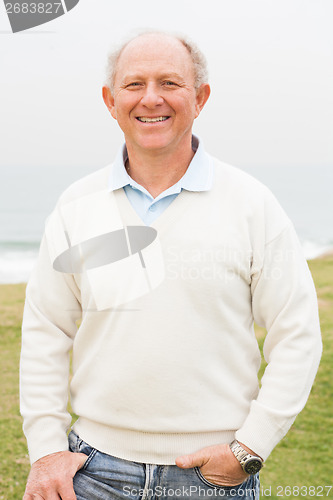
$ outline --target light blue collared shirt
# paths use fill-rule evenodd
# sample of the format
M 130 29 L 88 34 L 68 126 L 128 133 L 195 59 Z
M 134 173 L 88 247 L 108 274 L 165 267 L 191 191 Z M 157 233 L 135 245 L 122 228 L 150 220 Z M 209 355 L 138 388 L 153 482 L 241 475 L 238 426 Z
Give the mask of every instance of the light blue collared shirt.
M 213 175 L 214 169 L 212 160 L 205 151 L 201 141 L 196 136 L 192 136 L 192 148 L 195 153 L 189 166 L 182 178 L 178 182 L 161 193 L 155 198 L 142 186 L 133 180 L 126 171 L 125 164 L 128 157 L 126 145 L 123 145 L 119 151 L 113 164 L 109 178 L 108 187 L 110 191 L 123 188 L 132 206 L 147 227 L 155 221 L 180 193 L 184 189 L 190 191 L 207 191 L 211 189 L 213 182 Z

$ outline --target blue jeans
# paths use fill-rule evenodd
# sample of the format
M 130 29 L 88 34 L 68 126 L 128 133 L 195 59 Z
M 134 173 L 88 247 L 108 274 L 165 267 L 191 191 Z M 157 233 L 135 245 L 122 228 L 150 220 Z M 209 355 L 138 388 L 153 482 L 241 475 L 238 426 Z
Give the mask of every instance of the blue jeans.
M 238 499 L 259 500 L 259 475 L 251 476 L 240 485 L 232 487 L 218 486 L 210 482 L 203 476 L 198 467 L 190 469 L 182 469 L 174 465 L 158 465 L 141 463 L 129 461 L 108 455 L 96 450 L 83 441 L 72 431 L 69 435 L 69 449 L 73 452 L 80 452 L 87 455 L 87 460 L 82 469 L 78 471 L 74 478 L 74 489 L 78 500 L 159 500 L 174 500 L 181 499 L 201 500 L 205 498 L 214 498 L 240 500 Z

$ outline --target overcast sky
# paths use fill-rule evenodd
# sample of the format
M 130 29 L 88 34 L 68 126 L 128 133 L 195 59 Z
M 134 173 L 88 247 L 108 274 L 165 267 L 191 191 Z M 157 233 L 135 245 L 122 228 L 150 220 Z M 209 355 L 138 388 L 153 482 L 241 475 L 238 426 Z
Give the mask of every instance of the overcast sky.
M 50 168 L 60 165 L 101 167 L 110 162 L 122 141 L 122 135 L 116 123 L 107 112 L 101 96 L 107 52 L 111 47 L 134 29 L 155 28 L 177 31 L 187 34 L 200 46 L 208 60 L 212 93 L 209 101 L 195 124 L 195 130 L 203 140 L 208 151 L 223 160 L 238 166 L 333 165 L 333 0 L 170 0 L 163 2 L 153 0 L 117 2 L 113 0 L 80 0 L 79 4 L 67 14 L 42 26 L 12 35 L 3 2 L 0 5 L 0 167 L 42 165 Z

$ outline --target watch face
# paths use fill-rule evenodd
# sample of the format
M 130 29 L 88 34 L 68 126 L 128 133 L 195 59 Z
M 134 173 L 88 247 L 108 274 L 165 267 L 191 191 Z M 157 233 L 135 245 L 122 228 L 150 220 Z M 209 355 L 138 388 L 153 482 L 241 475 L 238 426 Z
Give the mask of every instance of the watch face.
M 262 462 L 258 459 L 254 458 L 250 458 L 244 465 L 244 471 L 249 474 L 252 475 L 257 473 L 262 467 Z

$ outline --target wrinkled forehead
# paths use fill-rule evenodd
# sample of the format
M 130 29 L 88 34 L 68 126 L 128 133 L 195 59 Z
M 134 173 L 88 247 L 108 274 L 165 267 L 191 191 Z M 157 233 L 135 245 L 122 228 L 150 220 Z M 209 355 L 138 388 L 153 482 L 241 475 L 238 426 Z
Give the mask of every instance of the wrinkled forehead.
M 160 67 L 162 70 L 167 71 L 169 67 L 171 72 L 177 69 L 186 75 L 191 75 L 194 79 L 194 67 L 193 62 L 188 50 L 180 40 L 169 35 L 157 34 L 147 34 L 138 37 L 131 41 L 125 46 L 118 59 L 116 67 L 115 79 L 122 74 L 139 68 L 142 70 L 146 69 L 149 71 Z

